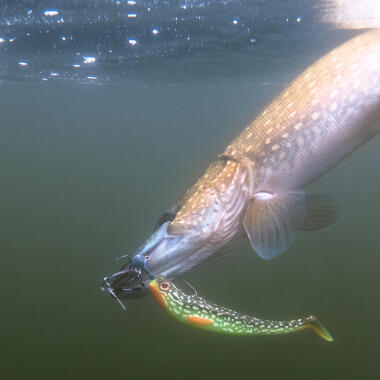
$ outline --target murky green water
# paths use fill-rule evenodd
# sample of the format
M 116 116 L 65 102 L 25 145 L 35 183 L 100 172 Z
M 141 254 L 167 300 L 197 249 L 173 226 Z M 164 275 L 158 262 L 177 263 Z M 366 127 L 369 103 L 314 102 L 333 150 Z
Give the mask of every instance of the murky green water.
M 260 58 L 239 52 L 224 55 L 224 63 L 205 62 L 193 57 L 159 67 L 146 67 L 144 74 L 119 84 L 93 86 L 74 82 L 48 85 L 26 83 L 4 83 L 0 88 L 0 168 L 1 332 L 0 374 L 2 379 L 137 379 L 151 377 L 157 379 L 228 379 L 232 378 L 287 379 L 377 379 L 379 374 L 379 280 L 380 257 L 378 245 L 380 139 L 376 138 L 356 152 L 313 185 L 310 191 L 336 194 L 349 209 L 342 223 L 328 231 L 300 234 L 286 254 L 266 263 L 254 254 L 247 243 L 237 248 L 227 257 L 186 276 L 199 294 L 215 302 L 243 312 L 273 319 L 289 319 L 314 313 L 336 339 L 333 343 L 323 341 L 310 332 L 274 337 L 232 337 L 213 334 L 178 324 L 164 313 L 150 296 L 129 302 L 126 313 L 110 298 L 99 291 L 102 278 L 118 269 L 115 257 L 127 252 L 132 254 L 151 232 L 156 218 L 179 197 L 208 164 L 263 106 L 301 70 L 331 47 L 346 39 L 349 33 L 326 32 L 319 35 L 310 30 L 311 39 L 298 35 L 287 41 L 281 34 L 263 44 Z

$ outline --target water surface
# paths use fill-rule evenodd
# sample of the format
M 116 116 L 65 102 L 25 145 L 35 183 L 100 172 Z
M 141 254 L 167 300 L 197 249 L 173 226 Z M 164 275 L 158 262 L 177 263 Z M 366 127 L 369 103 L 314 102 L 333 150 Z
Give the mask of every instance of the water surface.
M 127 313 L 100 291 L 101 279 L 119 268 L 113 258 L 127 252 L 132 254 L 151 232 L 157 217 L 186 189 L 235 135 L 298 73 L 331 48 L 348 39 L 354 32 L 335 31 L 313 21 L 315 1 L 200 2 L 152 1 L 73 1 L 4 2 L 0 12 L 0 121 L 0 247 L 2 258 L 2 284 L 0 292 L 2 309 L 0 371 L 3 379 L 108 379 L 119 378 L 198 379 L 238 377 L 268 379 L 375 379 L 379 373 L 378 274 L 380 258 L 377 240 L 380 205 L 378 201 L 380 144 L 377 137 L 311 186 L 310 191 L 336 194 L 349 209 L 343 223 L 325 232 L 300 234 L 287 253 L 270 262 L 261 261 L 246 243 L 234 250 L 228 257 L 185 276 L 202 296 L 228 307 L 272 319 L 290 319 L 314 312 L 336 339 L 330 344 L 307 332 L 285 336 L 241 338 L 215 335 L 176 323 L 161 311 L 151 296 L 129 302 Z

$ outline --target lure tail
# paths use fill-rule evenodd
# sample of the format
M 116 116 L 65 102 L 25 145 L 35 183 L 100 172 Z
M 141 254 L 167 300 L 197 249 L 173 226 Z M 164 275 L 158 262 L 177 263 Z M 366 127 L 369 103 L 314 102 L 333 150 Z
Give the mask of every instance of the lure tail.
M 324 326 L 317 320 L 315 316 L 311 316 L 307 318 L 306 317 L 307 323 L 303 326 L 305 326 L 304 329 L 310 329 L 312 330 L 318 335 L 325 340 L 330 342 L 334 340 L 333 338 Z

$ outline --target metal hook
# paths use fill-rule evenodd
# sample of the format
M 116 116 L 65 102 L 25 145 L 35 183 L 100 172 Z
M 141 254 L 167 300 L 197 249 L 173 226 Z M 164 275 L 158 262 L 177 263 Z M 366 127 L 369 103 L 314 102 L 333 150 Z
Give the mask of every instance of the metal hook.
M 146 255 L 144 256 L 140 254 L 136 254 L 135 257 L 134 255 L 131 262 L 133 267 L 139 270 L 141 275 L 141 270 L 145 270 L 143 271 L 148 275 L 150 279 L 154 279 L 156 276 L 149 270 L 147 266 L 147 262 L 150 260 L 150 256 Z
M 125 275 L 132 272 L 136 274 L 136 278 L 134 279 L 139 282 L 141 287 L 146 287 L 143 280 L 142 274 L 142 270 L 146 271 L 145 270 L 144 268 L 130 268 L 130 265 L 128 268 L 115 273 L 109 276 L 106 276 L 103 281 L 103 286 L 101 287 L 102 291 L 106 291 L 108 292 L 113 289 L 111 285 L 110 286 L 110 281 L 122 275 Z M 137 288 L 122 288 L 125 291 L 134 290 Z
M 189 283 L 185 280 L 183 280 L 187 285 L 187 286 L 191 288 L 194 293 L 194 295 L 198 297 L 198 295 L 196 289 Z
M 131 259 L 129 255 L 130 254 L 125 254 L 121 256 L 115 258 L 116 261 L 119 261 L 125 258 L 129 258 L 128 259 L 131 264 Z
M 107 287 L 105 289 L 102 285 L 101 289 L 102 291 L 106 291 L 109 292 L 112 297 L 116 299 L 123 309 L 126 310 L 126 308 L 125 306 L 116 295 L 110 285 L 108 281 L 109 279 L 109 277 L 105 277 L 103 281 L 103 284 L 106 284 Z

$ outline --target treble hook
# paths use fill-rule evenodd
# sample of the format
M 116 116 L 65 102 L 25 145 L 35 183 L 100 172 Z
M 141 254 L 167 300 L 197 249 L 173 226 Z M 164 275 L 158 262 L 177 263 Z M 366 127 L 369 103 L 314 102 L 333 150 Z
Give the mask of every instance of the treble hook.
M 126 310 L 126 308 L 125 306 L 120 300 L 114 292 L 108 281 L 109 281 L 110 277 L 105 277 L 103 281 L 103 284 L 106 284 L 106 289 L 103 285 L 101 288 L 102 291 L 105 291 L 109 292 L 112 297 L 116 299 L 123 309 Z
M 144 270 L 144 272 L 148 275 L 150 279 L 154 279 L 156 276 L 149 270 L 147 266 L 147 262 L 150 260 L 150 256 L 146 255 L 147 256 L 144 256 L 140 254 L 136 254 L 136 255 L 132 257 L 131 263 L 132 267 L 138 269 L 141 276 L 141 271 Z
M 183 278 L 183 280 L 186 284 L 186 285 L 191 288 L 194 293 L 194 295 L 198 297 L 198 295 L 196 289 L 189 283 L 185 280 Z
M 118 261 L 122 260 L 123 259 L 128 258 L 129 262 L 130 263 L 131 263 L 131 259 L 129 255 L 130 254 L 124 254 L 124 255 L 116 257 L 115 260 Z

